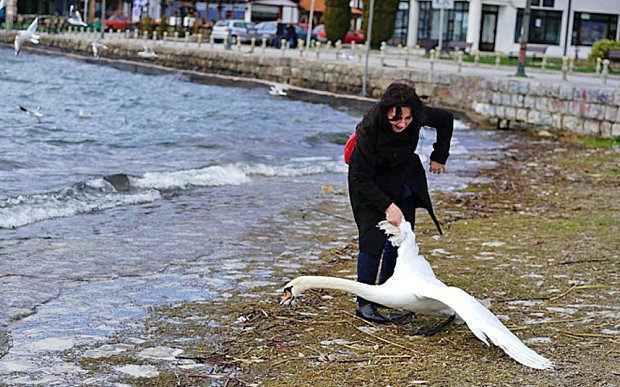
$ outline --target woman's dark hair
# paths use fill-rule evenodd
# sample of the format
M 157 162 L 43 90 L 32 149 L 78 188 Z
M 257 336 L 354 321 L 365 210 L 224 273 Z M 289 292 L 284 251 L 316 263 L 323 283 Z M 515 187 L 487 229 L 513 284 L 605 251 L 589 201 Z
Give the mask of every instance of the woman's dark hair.
M 425 111 L 423 103 L 417 94 L 414 87 L 405 83 L 395 82 L 388 86 L 384 93 L 378 102 L 373 105 L 366 113 L 356 129 L 358 138 L 357 143 L 367 151 L 371 151 L 379 130 L 392 130 L 389 122 L 387 118 L 387 114 L 391 108 L 396 107 L 396 119 L 401 116 L 403 107 L 407 107 L 411 109 L 412 117 L 412 121 L 409 126 L 418 127 L 424 120 Z

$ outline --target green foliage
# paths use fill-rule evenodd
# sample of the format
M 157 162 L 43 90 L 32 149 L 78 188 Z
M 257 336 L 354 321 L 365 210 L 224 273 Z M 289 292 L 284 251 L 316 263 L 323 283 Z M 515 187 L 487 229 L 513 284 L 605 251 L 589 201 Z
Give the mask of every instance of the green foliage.
M 153 19 L 149 16 L 147 16 L 144 20 L 144 31 L 148 32 L 149 36 L 151 36 L 155 28 Z
M 588 59 L 594 61 L 598 58 L 606 58 L 611 50 L 620 50 L 620 40 L 601 39 L 603 40 L 596 41 L 593 45 L 590 53 Z
M 375 0 L 373 18 L 371 45 L 373 47 L 380 47 L 381 42 L 390 40 L 395 27 L 396 14 L 400 0 Z M 363 0 L 363 17 L 362 26 L 364 37 L 367 33 L 370 4 L 370 0 Z
M 339 40 L 343 40 L 347 32 L 350 28 L 351 18 L 351 11 L 349 5 L 349 0 L 325 0 L 325 8 L 323 17 L 327 40 L 334 42 Z
M 158 36 L 162 37 L 164 36 L 164 32 L 167 31 L 168 25 L 168 19 L 165 15 L 163 16 L 162 17 L 160 23 L 157 28 L 157 30 Z

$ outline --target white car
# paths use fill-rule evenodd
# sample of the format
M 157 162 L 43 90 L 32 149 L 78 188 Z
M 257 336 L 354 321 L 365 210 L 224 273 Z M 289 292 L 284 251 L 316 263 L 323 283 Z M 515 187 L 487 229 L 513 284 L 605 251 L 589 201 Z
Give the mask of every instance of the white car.
M 252 37 L 259 39 L 257 33 L 254 23 L 243 20 L 228 19 L 217 21 L 212 28 L 212 34 L 214 41 L 219 42 L 224 40 L 228 36 L 230 28 L 230 34 L 231 44 L 236 44 L 238 38 L 242 43 L 246 43 L 250 42 Z

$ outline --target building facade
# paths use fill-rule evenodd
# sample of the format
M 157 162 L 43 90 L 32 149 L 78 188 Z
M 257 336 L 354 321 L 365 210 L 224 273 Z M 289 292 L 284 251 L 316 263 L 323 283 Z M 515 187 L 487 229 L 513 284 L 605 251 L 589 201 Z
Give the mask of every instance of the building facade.
M 397 12 L 395 29 L 389 43 L 429 48 L 438 45 L 440 29 L 443 42 L 456 41 L 471 43 L 471 52 L 478 50 L 489 53 L 500 52 L 505 55 L 518 52 L 526 1 L 530 1 L 529 44 L 543 45 L 547 47 L 546 54 L 551 57 L 561 57 L 565 56 L 586 59 L 594 42 L 601 39 L 620 39 L 618 24 L 620 17 L 620 0 L 452 0 L 452 8 L 444 10 L 442 19 L 439 9 L 433 7 L 433 3 L 440 0 L 401 0 Z M 284 23 L 306 21 L 311 0 L 216 0 L 202 1 L 154 0 L 108 0 L 106 4 L 106 14 L 122 13 L 128 16 L 136 12 L 132 7 L 138 4 L 141 9 L 138 18 L 148 15 L 157 20 L 163 15 L 171 16 L 173 10 L 191 6 L 205 20 L 217 20 L 225 18 L 242 18 L 249 21 L 280 20 Z M 83 12 L 89 22 L 100 15 L 101 0 L 8 0 L 6 14 L 8 21 L 18 14 L 65 14 L 72 3 Z M 363 5 L 362 0 L 351 0 L 353 29 L 362 28 L 359 10 Z M 315 5 L 319 18 L 324 6 L 324 0 L 315 0 Z M 440 18 L 443 22 L 440 28 Z
M 586 59 L 594 42 L 601 39 L 620 39 L 618 25 L 620 14 L 620 0 L 531 0 L 528 43 L 547 46 L 546 54 L 550 57 L 561 57 L 565 56 Z M 470 0 L 466 1 L 455 1 L 452 9 L 444 10 L 442 41 L 464 41 L 472 44 L 472 51 L 512 53 L 518 52 L 524 12 L 527 0 Z M 406 44 L 412 47 L 418 44 L 422 46 L 436 44 L 439 39 L 439 30 L 440 10 L 433 8 L 431 0 L 402 0 L 399 12 L 408 11 Z M 403 37 L 402 26 L 399 33 L 398 24 L 394 35 Z

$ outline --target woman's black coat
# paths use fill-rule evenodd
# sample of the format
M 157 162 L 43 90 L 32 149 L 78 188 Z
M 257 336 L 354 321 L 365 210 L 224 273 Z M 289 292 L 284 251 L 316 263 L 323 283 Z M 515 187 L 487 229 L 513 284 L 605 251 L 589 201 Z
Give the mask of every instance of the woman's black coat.
M 373 255 L 380 255 L 387 237 L 376 225 L 385 218 L 385 212 L 389 205 L 399 199 L 404 184 L 407 184 L 420 203 L 429 213 L 440 233 L 441 229 L 433 211 L 428 189 L 425 170 L 418 155 L 414 153 L 418 143 L 420 126 L 436 128 L 437 140 L 434 144 L 430 159 L 444 165 L 448 157 L 453 127 L 453 113 L 443 109 L 423 106 L 423 111 L 413 112 L 414 120 L 402 133 L 394 133 L 385 117 L 378 117 L 378 122 L 371 122 L 365 119 L 356 127 L 357 143 L 350 157 L 348 178 L 350 199 L 355 219 L 358 226 L 360 250 Z

